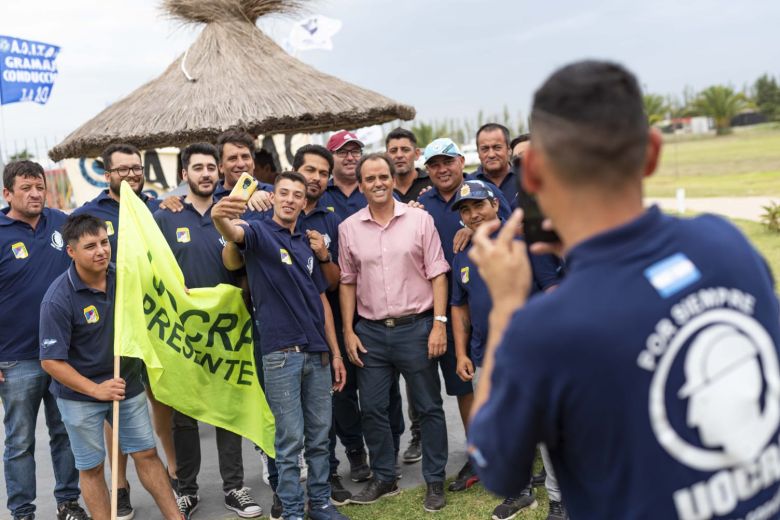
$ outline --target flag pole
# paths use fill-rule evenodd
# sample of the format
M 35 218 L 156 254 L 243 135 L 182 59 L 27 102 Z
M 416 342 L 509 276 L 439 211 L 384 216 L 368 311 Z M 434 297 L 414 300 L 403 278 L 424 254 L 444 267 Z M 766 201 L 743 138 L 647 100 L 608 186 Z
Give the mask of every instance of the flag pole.
M 119 400 L 113 400 L 112 424 L 111 479 L 111 520 L 117 520 L 118 496 L 118 455 L 119 413 Z M 119 378 L 120 374 L 120 356 L 114 355 L 114 379 Z

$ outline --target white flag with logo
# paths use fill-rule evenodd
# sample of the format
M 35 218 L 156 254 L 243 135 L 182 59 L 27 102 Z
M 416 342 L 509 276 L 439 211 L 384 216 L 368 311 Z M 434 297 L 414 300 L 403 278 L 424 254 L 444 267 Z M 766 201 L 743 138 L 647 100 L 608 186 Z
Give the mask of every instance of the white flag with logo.
M 342 22 L 339 20 L 320 15 L 315 15 L 295 23 L 292 28 L 286 43 L 289 48 L 294 51 L 300 51 L 320 49 L 327 50 L 332 50 L 333 46 L 332 37 L 342 28 Z

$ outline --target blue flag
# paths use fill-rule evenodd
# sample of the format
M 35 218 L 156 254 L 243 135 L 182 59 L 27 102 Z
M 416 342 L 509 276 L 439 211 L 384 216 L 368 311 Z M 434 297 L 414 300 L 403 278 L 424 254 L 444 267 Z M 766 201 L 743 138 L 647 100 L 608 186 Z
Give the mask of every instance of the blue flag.
M 45 104 L 48 100 L 54 83 L 58 73 L 56 62 L 60 47 L 49 44 L 0 35 L 0 105 L 26 101 L 41 104 Z

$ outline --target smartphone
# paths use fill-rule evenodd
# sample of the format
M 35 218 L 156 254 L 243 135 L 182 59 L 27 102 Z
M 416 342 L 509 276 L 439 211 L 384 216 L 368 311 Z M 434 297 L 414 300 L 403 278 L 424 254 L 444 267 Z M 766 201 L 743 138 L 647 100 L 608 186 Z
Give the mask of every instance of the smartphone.
M 529 244 L 537 242 L 559 242 L 560 239 L 556 232 L 543 229 L 542 224 L 546 217 L 539 206 L 535 196 L 525 191 L 522 184 L 522 173 L 521 168 L 517 168 L 516 174 L 518 186 L 518 205 L 523 211 L 523 234 L 525 241 Z
M 231 197 L 235 196 L 241 198 L 247 202 L 259 185 L 257 182 L 248 172 L 243 172 L 232 190 L 230 194 Z

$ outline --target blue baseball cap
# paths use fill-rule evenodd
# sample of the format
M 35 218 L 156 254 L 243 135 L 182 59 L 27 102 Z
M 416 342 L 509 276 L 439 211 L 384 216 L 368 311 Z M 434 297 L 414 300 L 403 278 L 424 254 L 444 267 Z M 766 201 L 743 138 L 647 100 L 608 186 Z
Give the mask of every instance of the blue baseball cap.
M 495 199 L 496 197 L 494 190 L 481 180 L 470 180 L 464 182 L 457 191 L 455 199 L 451 207 L 451 211 L 458 211 L 460 203 L 465 200 L 478 200 Z
M 437 138 L 429 144 L 426 147 L 424 151 L 424 163 L 426 163 L 435 156 L 444 155 L 442 156 L 454 157 L 463 156 L 458 147 L 450 138 Z

